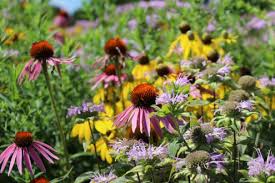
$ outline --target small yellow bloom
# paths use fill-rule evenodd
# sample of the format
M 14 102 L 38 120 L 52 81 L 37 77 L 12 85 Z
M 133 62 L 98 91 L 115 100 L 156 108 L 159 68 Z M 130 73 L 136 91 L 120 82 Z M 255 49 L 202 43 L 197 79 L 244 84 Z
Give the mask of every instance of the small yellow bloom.
M 97 120 L 99 121 L 95 121 L 95 129 L 102 135 L 96 142 L 96 152 L 100 154 L 100 156 L 103 161 L 107 161 L 110 165 L 112 162 L 112 158 L 110 154 L 111 150 L 112 149 L 108 147 L 108 144 L 114 139 L 116 135 L 115 128 L 113 124 L 113 121 L 109 120 Z M 93 144 L 92 144 L 88 146 L 88 148 L 89 150 L 94 153 L 95 152 L 95 148 Z
M 91 135 L 92 131 L 91 130 L 93 126 L 93 122 L 88 120 L 81 123 L 78 123 L 74 125 L 72 130 L 71 133 L 71 137 L 76 137 L 78 136 L 80 142 L 82 143 L 84 141 L 88 146 L 91 142 Z
M 6 45 L 10 45 L 19 40 L 22 40 L 24 37 L 24 33 L 20 32 L 16 32 L 14 29 L 10 28 L 6 28 L 5 31 L 5 32 L 7 36 L 7 38 L 4 43 Z
M 139 81 L 149 81 L 152 77 L 152 75 L 155 71 L 157 65 L 157 61 L 155 60 L 150 61 L 148 64 L 141 65 L 141 64 L 136 65 L 133 69 L 132 72 L 132 73 L 134 80 Z

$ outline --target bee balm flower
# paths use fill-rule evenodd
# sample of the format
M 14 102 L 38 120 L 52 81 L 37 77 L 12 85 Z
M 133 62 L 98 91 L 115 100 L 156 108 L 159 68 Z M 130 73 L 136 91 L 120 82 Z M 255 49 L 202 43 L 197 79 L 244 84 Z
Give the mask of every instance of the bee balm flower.
M 149 84 L 145 83 L 144 84 L 140 84 L 133 89 L 131 96 L 131 100 L 133 105 L 129 107 L 120 114 L 117 117 L 114 123 L 117 127 L 121 127 L 130 123 L 131 123 L 132 127 L 132 131 L 133 133 L 138 129 L 139 129 L 141 133 L 145 132 L 147 136 L 150 136 L 151 128 L 152 126 L 156 132 L 159 136 L 162 136 L 162 133 L 160 125 L 160 121 L 163 123 L 166 128 L 170 133 L 174 132 L 175 125 L 172 120 L 171 116 L 161 117 L 159 117 L 155 115 L 150 115 L 151 112 L 154 112 L 154 110 L 151 106 L 156 104 L 156 99 L 158 95 L 158 90 L 153 86 Z
M 54 163 L 53 159 L 54 160 L 58 160 L 59 158 L 55 155 L 52 153 L 56 151 L 50 146 L 40 141 L 33 140 L 32 135 L 32 133 L 28 132 L 17 132 L 15 138 L 14 143 L 12 144 L 3 151 L 0 156 L 0 160 L 1 168 L 0 173 L 3 173 L 4 170 L 10 158 L 11 158 L 8 174 L 9 176 L 11 172 L 16 161 L 16 163 L 20 174 L 22 174 L 23 164 L 23 160 L 24 160 L 26 167 L 33 176 L 33 172 L 31 160 L 32 159 L 41 171 L 46 172 L 46 170 L 42 160 L 39 155 L 40 154 L 47 160 L 51 163 Z
M 75 60 L 71 59 L 73 58 L 67 59 L 58 58 L 54 57 L 54 51 L 53 46 L 47 41 L 43 40 L 33 43 L 30 51 L 30 55 L 32 58 L 25 66 L 19 76 L 18 81 L 19 84 L 22 84 L 26 75 L 28 75 L 28 79 L 31 81 L 37 79 L 40 74 L 44 64 L 45 64 L 45 66 L 49 65 L 55 67 L 58 71 L 60 75 L 60 69 L 59 65 L 62 64 L 70 64 Z

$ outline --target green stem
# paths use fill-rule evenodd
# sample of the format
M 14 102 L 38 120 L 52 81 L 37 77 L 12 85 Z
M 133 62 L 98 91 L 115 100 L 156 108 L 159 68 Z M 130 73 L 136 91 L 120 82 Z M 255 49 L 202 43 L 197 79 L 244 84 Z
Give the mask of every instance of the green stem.
M 69 156 L 67 148 L 66 139 L 66 135 L 65 135 L 61 119 L 60 118 L 57 111 L 57 107 L 56 102 L 53 96 L 52 86 L 51 85 L 46 62 L 43 62 L 42 67 L 43 67 L 43 71 L 46 82 L 46 83 L 50 97 L 53 110 L 56 118 L 55 123 L 56 127 L 58 128 L 59 132 L 60 139 L 63 146 L 63 150 L 65 158 L 65 170 L 68 171 L 70 166 L 69 160 Z
M 137 174 L 138 182 L 141 183 L 141 180 L 138 172 L 135 174 Z M 136 162 L 134 160 L 134 165 L 136 168 Z
M 93 128 L 92 128 L 90 124 L 90 119 L 88 122 L 91 133 L 93 143 L 95 152 L 96 159 L 97 165 L 99 172 L 100 173 L 101 173 L 100 162 L 99 161 L 99 157 L 97 153 L 96 142 L 94 136 L 93 130 L 95 128 L 94 123 L 93 121 Z
M 237 165 L 237 149 L 236 136 L 236 132 L 233 128 L 233 136 L 234 140 L 233 145 L 233 161 L 234 161 L 233 165 L 234 171 L 234 183 L 237 183 L 238 182 L 238 178 Z
M 121 75 L 121 71 L 118 58 L 116 56 L 115 61 L 115 65 L 117 73 L 117 76 L 119 81 L 118 94 L 121 94 L 122 95 L 121 98 L 123 110 L 125 109 L 125 103 L 122 90 L 123 90 L 122 85 Z

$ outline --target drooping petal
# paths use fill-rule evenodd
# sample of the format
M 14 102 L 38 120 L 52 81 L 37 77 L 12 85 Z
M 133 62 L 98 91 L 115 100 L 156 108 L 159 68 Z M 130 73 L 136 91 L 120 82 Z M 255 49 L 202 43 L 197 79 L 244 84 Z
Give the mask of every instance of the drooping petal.
M 52 164 L 54 163 L 50 156 L 41 148 L 40 149 L 39 145 L 35 144 L 33 144 L 33 147 L 46 159 Z
M 49 145 L 44 143 L 40 141 L 33 141 L 41 145 L 54 152 L 56 152 L 56 150 Z
M 26 147 L 23 148 L 23 153 L 25 164 L 27 168 L 31 174 L 31 175 L 35 174 L 33 172 L 31 161 L 30 158 L 29 153 Z
M 22 148 L 18 148 L 17 156 L 16 161 L 18 170 L 21 175 L 22 173 L 22 168 L 23 170 L 22 165 L 22 159 L 23 153 Z
M 154 129 L 158 136 L 162 137 L 162 131 L 159 123 L 160 123 L 158 119 L 154 117 L 152 117 L 151 120 L 151 124 L 152 124 Z
M 17 155 L 19 147 L 15 147 L 14 152 L 11 159 L 9 168 L 8 175 L 9 176 L 13 168 Z
M 147 135 L 150 136 L 150 117 L 149 114 L 150 116 L 149 111 L 145 110 L 144 110 L 144 114 L 145 122 L 146 127 Z
M 34 144 L 33 142 L 34 146 L 38 147 L 40 151 L 38 152 L 42 151 L 46 153 L 48 154 L 46 155 L 48 155 L 54 159 L 59 160 L 59 158 L 51 152 L 45 147 L 40 144 L 34 142 Z
M 136 129 L 138 123 L 139 109 L 140 108 L 136 108 L 133 112 L 133 116 L 131 120 L 132 122 L 132 132 L 134 133 Z
M 1 168 L 0 173 L 4 173 L 3 172 L 7 164 L 10 157 L 13 153 L 16 147 L 15 143 L 14 145 L 10 146 L 9 150 L 5 152 L 5 156 L 2 158 L 4 158 L 3 161 Z
M 130 106 L 132 107 L 129 107 L 124 111 L 120 114 L 118 115 L 114 123 L 117 127 L 120 127 L 126 124 L 122 123 L 126 121 L 124 119 L 128 120 L 127 119 L 128 117 L 131 113 L 134 108 L 134 106 Z
M 30 154 L 31 157 L 36 164 L 38 166 L 41 171 L 46 172 L 45 166 L 44 165 L 41 159 L 37 153 L 31 145 L 30 147 L 28 147 Z
M 33 64 L 33 60 L 31 59 L 32 60 L 28 61 L 22 70 L 18 78 L 18 83 L 21 85 L 23 82 L 26 75 L 27 74 L 30 72 L 31 65 Z
M 143 133 L 143 127 L 144 129 L 143 124 L 143 117 L 144 113 L 142 109 L 138 112 L 140 113 L 139 118 L 139 126 L 140 124 L 139 128 L 141 133 Z

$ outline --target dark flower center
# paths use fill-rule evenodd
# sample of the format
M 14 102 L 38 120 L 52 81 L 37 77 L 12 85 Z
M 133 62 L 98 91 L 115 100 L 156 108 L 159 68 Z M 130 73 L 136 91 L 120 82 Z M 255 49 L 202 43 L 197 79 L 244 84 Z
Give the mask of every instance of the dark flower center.
M 156 71 L 158 75 L 159 76 L 163 77 L 169 75 L 171 72 L 171 70 L 168 66 L 164 65 L 165 66 L 161 66 L 156 69 Z
M 149 84 L 145 83 L 139 85 L 134 88 L 131 94 L 131 100 L 133 104 L 137 107 L 150 107 L 150 106 L 155 104 L 156 97 L 158 96 L 158 90 L 153 86 Z
M 67 12 L 63 10 L 62 10 L 60 11 L 59 11 L 58 15 L 61 16 L 65 18 L 69 18 L 69 16 Z
M 182 34 L 184 34 L 188 32 L 190 29 L 191 31 L 191 27 L 187 24 L 186 23 L 182 24 L 179 28 Z
M 207 59 L 214 63 L 216 63 L 218 61 L 219 57 L 219 53 L 216 51 L 214 50 L 210 52 L 207 54 Z
M 53 56 L 54 52 L 53 46 L 47 41 L 42 40 L 42 41 L 37 42 L 33 43 L 31 48 L 30 53 L 31 57 L 36 58 L 34 59 L 42 60 L 47 59 Z
M 123 40 L 122 40 L 119 38 L 111 38 L 113 39 L 109 39 L 106 43 L 104 47 L 104 49 L 105 53 L 111 56 L 116 56 L 125 55 L 127 51 L 127 49 L 126 45 Z
M 108 75 L 116 75 L 116 68 L 114 64 L 111 64 L 109 65 L 105 68 L 104 73 Z
M 45 177 L 39 177 L 34 179 L 29 183 L 49 183 L 49 179 L 48 181 Z
M 205 34 L 204 36 L 203 34 L 202 40 L 203 44 L 208 45 L 212 43 L 212 39 L 211 35 L 207 34 Z
M 146 55 L 141 55 L 138 59 L 139 64 L 144 65 L 150 64 L 149 63 L 150 61 L 148 56 Z
M 33 133 L 27 132 L 17 132 L 15 138 L 14 143 L 15 141 L 15 144 L 19 147 L 27 147 L 31 145 L 33 141 L 32 134 Z

